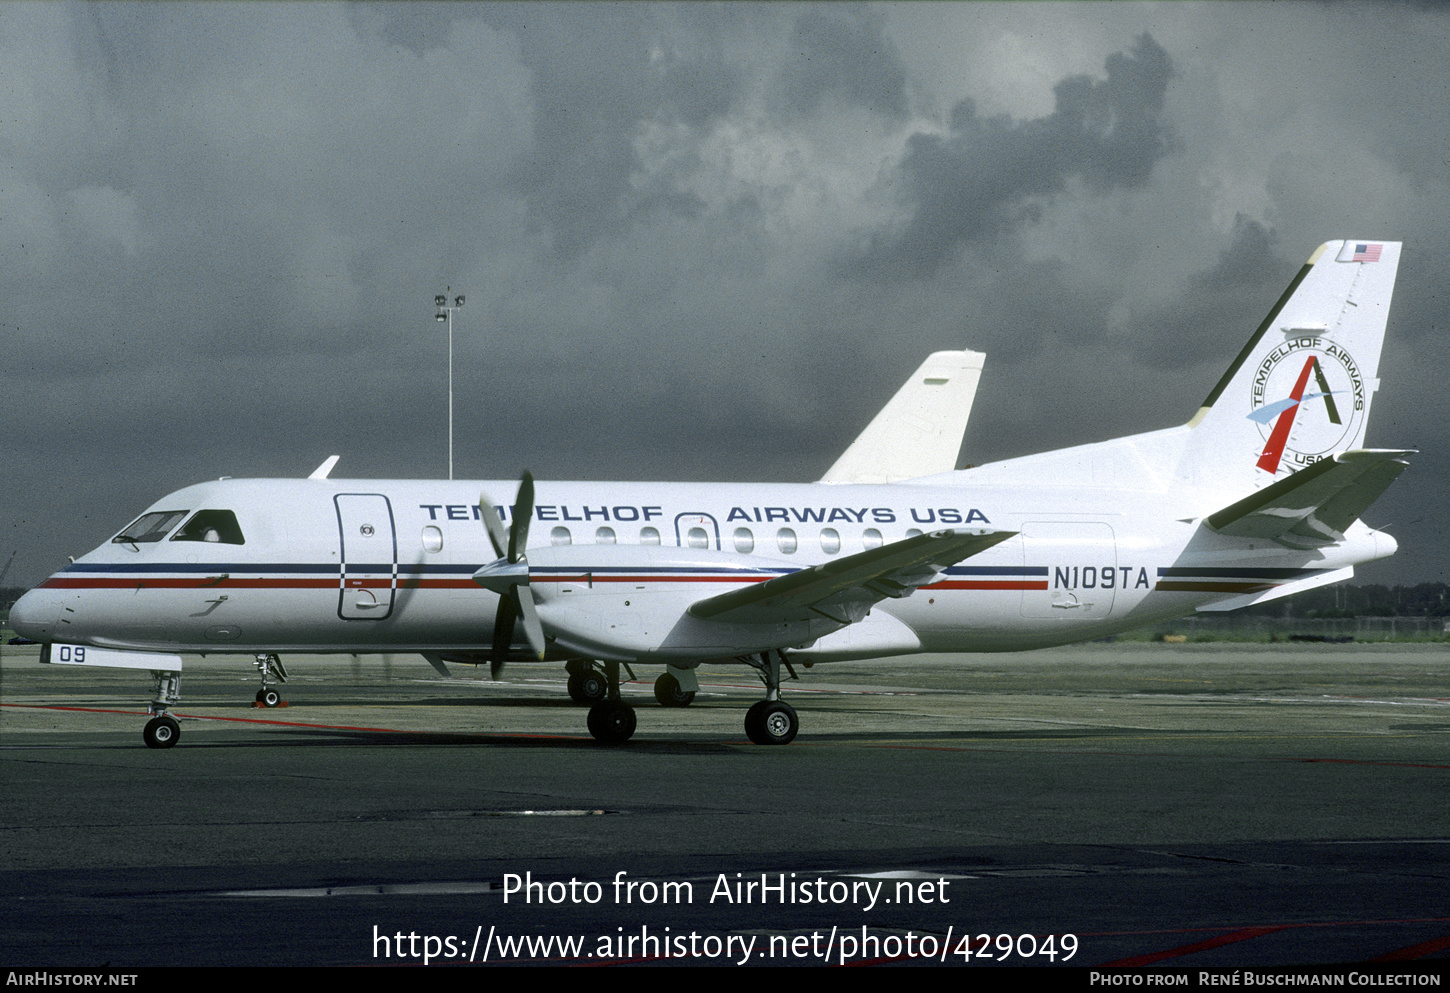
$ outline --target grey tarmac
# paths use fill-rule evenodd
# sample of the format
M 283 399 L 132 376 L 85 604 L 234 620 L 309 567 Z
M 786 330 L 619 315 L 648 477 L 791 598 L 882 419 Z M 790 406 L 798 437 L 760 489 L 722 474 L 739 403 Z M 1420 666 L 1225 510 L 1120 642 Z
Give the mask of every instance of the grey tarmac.
M 706 668 L 693 706 L 668 710 L 653 703 L 651 668 L 622 689 L 639 713 L 635 740 L 615 748 L 593 742 L 556 666 L 511 666 L 498 683 L 464 666 L 444 680 L 420 658 L 287 656 L 286 708 L 253 708 L 257 680 L 246 657 L 187 658 L 181 689 L 182 741 L 170 750 L 145 749 L 140 736 L 150 685 L 144 673 L 38 665 L 36 648 L 7 646 L 0 660 L 0 768 L 6 792 L 0 831 L 0 962 L 10 966 L 303 965 L 451 964 L 469 959 L 487 939 L 491 963 L 728 964 L 769 965 L 877 961 L 923 964 L 1258 966 L 1400 961 L 1443 964 L 1450 945 L 1450 653 L 1444 645 L 1181 645 L 1102 643 L 1012 655 L 930 656 L 814 667 L 784 689 L 801 716 L 801 736 L 784 748 L 748 744 L 740 720 L 761 691 L 743 667 Z M 503 944 L 520 936 L 578 936 L 577 946 Z

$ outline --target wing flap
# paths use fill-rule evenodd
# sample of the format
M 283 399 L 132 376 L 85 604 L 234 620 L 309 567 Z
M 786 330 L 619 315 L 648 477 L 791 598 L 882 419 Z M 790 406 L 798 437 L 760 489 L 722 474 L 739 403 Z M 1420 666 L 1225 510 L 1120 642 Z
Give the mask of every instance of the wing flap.
M 1232 536 L 1269 539 L 1294 548 L 1315 548 L 1342 541 L 1345 531 L 1409 465 L 1405 458 L 1414 452 L 1405 450 L 1352 450 L 1325 458 L 1209 516 L 1205 522 L 1215 531 Z
M 1011 531 L 973 531 L 948 530 L 919 535 L 702 600 L 687 608 L 695 618 L 724 620 L 737 623 L 766 623 L 802 620 L 823 616 L 844 625 L 861 620 L 872 605 L 884 599 L 907 597 L 919 587 L 931 583 L 948 566 L 979 553 L 1017 534 Z

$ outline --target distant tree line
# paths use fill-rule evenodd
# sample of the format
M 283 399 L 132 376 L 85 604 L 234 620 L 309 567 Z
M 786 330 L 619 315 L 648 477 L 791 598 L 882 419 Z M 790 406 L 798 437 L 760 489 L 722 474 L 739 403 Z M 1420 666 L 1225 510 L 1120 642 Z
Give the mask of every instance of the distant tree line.
M 1411 586 L 1400 586 L 1339 584 L 1318 588 L 1278 600 L 1246 608 L 1244 612 L 1251 615 L 1299 618 L 1410 617 L 1450 617 L 1450 586 L 1445 583 L 1423 583 Z
M 0 609 L 7 611 L 13 604 L 17 600 L 30 588 L 27 587 L 0 587 Z

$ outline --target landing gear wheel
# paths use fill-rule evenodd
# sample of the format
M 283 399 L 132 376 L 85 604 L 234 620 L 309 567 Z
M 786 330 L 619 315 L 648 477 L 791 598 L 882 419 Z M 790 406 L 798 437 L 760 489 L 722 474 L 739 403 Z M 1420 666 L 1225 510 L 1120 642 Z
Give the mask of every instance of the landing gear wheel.
M 658 702 L 664 707 L 686 707 L 691 704 L 695 696 L 695 692 L 683 690 L 677 678 L 668 672 L 660 674 L 654 685 L 654 694 Z
M 596 704 L 606 699 L 608 692 L 607 682 L 603 675 L 592 667 L 584 671 L 571 674 L 568 681 L 568 692 L 573 701 L 580 704 Z
M 255 696 L 256 702 L 267 708 L 276 708 L 282 701 L 280 694 L 277 690 L 271 689 L 260 689 Z
M 173 747 L 179 739 L 180 733 L 179 725 L 172 717 L 162 715 L 154 718 L 145 725 L 143 732 L 143 740 L 148 748 L 163 749 Z
M 606 701 L 595 705 L 590 709 L 587 722 L 591 735 L 603 744 L 620 744 L 630 739 L 636 728 L 636 716 L 632 707 L 617 701 Z
M 748 710 L 744 722 L 747 735 L 753 743 L 763 745 L 775 744 L 784 745 L 792 741 L 798 732 L 799 725 L 798 716 L 792 707 L 780 701 L 759 701 Z

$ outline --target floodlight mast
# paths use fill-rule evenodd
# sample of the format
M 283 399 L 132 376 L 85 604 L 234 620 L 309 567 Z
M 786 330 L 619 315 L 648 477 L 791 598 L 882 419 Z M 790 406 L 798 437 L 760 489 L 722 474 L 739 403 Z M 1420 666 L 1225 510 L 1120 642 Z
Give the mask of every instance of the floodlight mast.
M 448 477 L 451 482 L 454 477 L 453 354 L 453 312 L 465 305 L 465 297 L 461 295 L 454 296 L 450 305 L 451 285 L 444 294 L 435 295 L 434 304 L 437 311 L 435 318 L 438 322 L 446 322 L 448 326 L 448 462 L 449 470 Z

